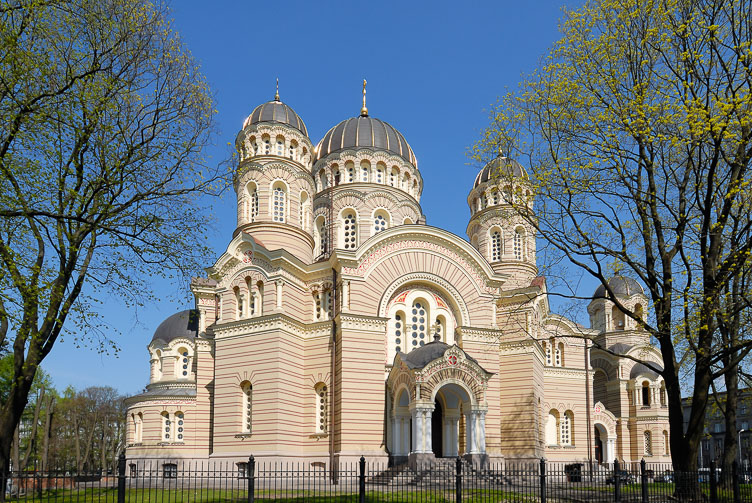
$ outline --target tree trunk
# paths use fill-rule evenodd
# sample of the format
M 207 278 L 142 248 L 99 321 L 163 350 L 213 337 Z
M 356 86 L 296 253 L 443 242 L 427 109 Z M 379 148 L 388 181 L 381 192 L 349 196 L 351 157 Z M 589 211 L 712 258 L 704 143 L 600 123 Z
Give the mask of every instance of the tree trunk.
M 738 442 L 736 422 L 737 416 L 738 384 L 738 375 L 736 365 L 734 365 L 732 369 L 724 374 L 724 379 L 726 390 L 726 398 L 722 408 L 725 414 L 725 425 L 724 446 L 722 462 L 722 468 L 723 472 L 722 485 L 723 489 L 732 490 L 732 485 L 731 475 L 732 471 L 732 465 L 737 456 L 738 450 Z
M 41 460 L 41 471 L 48 471 L 49 469 L 48 462 L 49 464 L 49 447 L 52 429 L 52 423 L 55 405 L 56 401 L 54 395 L 50 395 L 48 401 L 45 414 L 45 422 L 43 436 Z

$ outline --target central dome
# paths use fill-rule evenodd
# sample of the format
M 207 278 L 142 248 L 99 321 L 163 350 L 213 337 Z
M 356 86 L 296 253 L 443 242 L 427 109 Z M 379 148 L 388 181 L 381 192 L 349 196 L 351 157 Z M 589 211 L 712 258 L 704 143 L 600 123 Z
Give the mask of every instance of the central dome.
M 398 155 L 417 168 L 417 160 L 411 148 L 402 134 L 389 124 L 376 118 L 360 115 L 362 116 L 346 119 L 329 130 L 317 146 L 315 162 L 332 153 L 348 149 L 356 149 L 365 148 L 385 150 Z
M 302 120 L 292 108 L 275 97 L 275 100 L 257 106 L 251 114 L 246 119 L 243 124 L 243 129 L 249 125 L 267 122 L 282 124 L 296 129 L 306 136 L 308 135 L 306 127 Z

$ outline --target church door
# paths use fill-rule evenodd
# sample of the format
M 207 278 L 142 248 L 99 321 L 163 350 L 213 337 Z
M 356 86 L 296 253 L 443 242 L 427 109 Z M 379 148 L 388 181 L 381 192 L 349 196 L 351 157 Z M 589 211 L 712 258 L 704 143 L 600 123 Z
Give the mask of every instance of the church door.
M 443 437 L 444 427 L 443 429 L 444 417 L 443 408 L 439 400 L 435 399 L 435 407 L 431 419 L 431 433 L 432 449 L 434 454 L 437 458 L 443 456 Z
M 598 463 L 603 463 L 603 445 L 602 440 L 600 436 L 600 432 L 598 427 L 596 425 L 594 433 L 595 446 L 595 458 Z

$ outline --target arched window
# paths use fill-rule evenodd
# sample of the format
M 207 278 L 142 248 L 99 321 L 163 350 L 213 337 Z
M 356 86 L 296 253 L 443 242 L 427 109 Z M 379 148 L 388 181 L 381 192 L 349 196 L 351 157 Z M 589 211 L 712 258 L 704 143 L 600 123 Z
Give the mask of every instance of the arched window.
M 670 453 L 670 447 L 669 436 L 668 431 L 664 430 L 663 430 L 662 434 L 663 438 L 664 451 L 664 455 L 668 456 Z
M 284 138 L 282 137 L 277 137 L 276 142 L 276 155 L 279 156 L 283 156 L 284 154 Z
M 241 431 L 244 433 L 251 433 L 252 429 L 252 384 L 248 381 L 243 381 L 240 386 L 242 399 L 241 400 Z
M 372 235 L 385 230 L 389 227 L 389 217 L 388 213 L 384 210 L 379 210 L 374 214 L 373 225 L 373 230 Z
M 642 384 L 642 405 L 645 406 L 650 406 L 650 386 L 648 381 L 644 381 Z
M 573 413 L 568 410 L 564 414 L 561 418 L 560 425 L 560 445 L 573 445 L 572 438 L 572 433 Z
M 552 352 L 553 352 L 552 348 L 553 342 L 548 343 L 544 342 L 543 345 L 544 350 L 545 354 L 546 365 L 548 366 L 552 366 L 553 358 Z
M 188 350 L 184 346 L 178 349 L 179 358 L 177 361 L 175 374 L 177 378 L 188 378 L 190 370 L 190 359 Z
M 332 168 L 333 178 L 333 186 L 337 186 L 340 184 L 341 180 L 341 175 L 340 170 L 336 166 L 335 164 Z
M 278 182 L 274 184 L 273 193 L 273 205 L 272 209 L 273 221 L 278 222 L 285 222 L 286 206 L 286 190 L 284 184 Z
M 426 337 L 426 328 L 428 324 L 428 316 L 427 309 L 428 307 L 425 301 L 418 299 L 412 305 L 410 320 L 410 330 L 411 342 L 410 349 L 413 349 L 419 346 L 423 346 L 427 342 Z
M 139 412 L 135 417 L 135 442 L 139 443 L 142 442 L 143 432 L 143 413 Z
M 640 320 L 644 320 L 644 313 L 642 305 L 638 303 L 638 304 L 635 305 L 634 313 L 636 317 Z M 639 329 L 639 324 L 637 324 L 637 325 Z
M 316 417 L 315 432 L 318 434 L 326 434 L 327 430 L 328 408 L 328 399 L 327 386 L 322 382 L 318 382 L 314 388 L 316 399 L 315 397 L 316 411 Z
M 355 182 L 355 174 L 354 165 L 352 161 L 348 161 L 345 165 L 347 173 L 347 179 L 348 183 L 352 183 Z
M 291 142 L 288 149 L 288 157 L 293 160 L 296 160 L 297 156 L 297 147 L 296 143 L 292 142 Z
M 515 230 L 513 241 L 513 250 L 514 256 L 516 260 L 523 260 L 524 256 L 523 245 L 524 235 L 524 231 L 520 228 Z
M 343 248 L 347 250 L 352 250 L 356 248 L 357 244 L 357 226 L 356 215 L 353 210 L 345 210 L 342 217 L 343 239 Z
M 512 193 L 511 188 L 507 186 L 503 188 L 502 193 L 503 203 L 510 204 L 512 203 Z
M 299 215 L 299 224 L 302 229 L 305 230 L 307 226 L 306 223 L 306 214 L 308 203 L 308 195 L 306 191 L 302 191 L 300 194 Z
M 394 167 L 393 167 L 391 172 L 390 173 L 389 181 L 389 185 L 396 188 L 399 177 L 399 173 L 398 168 Z
M 561 367 L 563 366 L 563 362 L 564 348 L 563 343 L 559 342 L 556 347 L 555 358 L 556 365 L 557 367 Z
M 315 290 L 312 294 L 313 298 L 314 316 L 315 321 L 321 321 L 323 316 L 322 303 L 322 299 L 321 292 Z
M 394 330 L 394 334 L 395 352 L 398 353 L 405 349 L 406 352 L 410 350 L 403 345 L 404 329 L 404 321 L 405 317 L 404 313 L 400 311 L 395 315 Z
M 154 371 L 154 380 L 161 380 L 163 373 L 163 368 L 162 355 L 161 350 L 156 350 L 155 354 Z
M 176 437 L 178 442 L 184 442 L 184 433 L 185 421 L 184 414 L 181 410 L 175 413 L 176 423 Z
M 254 302 L 255 302 L 254 312 L 258 315 L 263 315 L 263 305 L 264 285 L 262 281 L 258 281 L 256 284 L 256 289 Z
M 559 414 L 557 410 L 553 409 L 549 411 L 546 422 L 546 445 L 558 445 L 559 441 Z
M 660 391 L 660 405 L 664 407 L 667 405 L 667 399 L 665 383 L 664 381 L 661 382 Z
M 417 180 L 414 179 L 412 185 L 412 190 L 411 192 L 413 196 L 417 198 L 418 194 L 418 187 Z
M 446 319 L 442 316 L 437 316 L 436 321 L 437 325 L 435 333 L 440 336 L 440 340 L 446 343 Z
M 385 169 L 382 165 L 378 164 L 376 169 L 375 176 L 375 182 L 379 184 L 383 184 L 384 182 L 384 175 Z
M 271 152 L 271 146 L 270 139 L 267 137 L 266 136 L 263 140 L 264 146 L 264 153 L 265 155 L 269 155 Z
M 317 232 L 319 254 L 324 254 L 328 252 L 329 243 L 328 240 L 328 231 L 326 222 L 326 218 L 323 216 L 318 216 L 316 222 L 316 234 Z
M 369 182 L 370 168 L 370 163 L 367 162 L 369 161 L 362 161 L 360 167 L 361 165 L 361 182 Z
M 241 319 L 244 315 L 244 301 L 243 296 L 240 291 L 239 287 L 235 286 L 233 290 L 235 298 L 236 308 L 236 319 Z
M 491 191 L 491 203 L 492 205 L 496 205 L 499 204 L 499 195 L 498 190 L 495 189 Z
M 402 188 L 405 192 L 408 192 L 409 188 L 409 176 L 406 172 L 403 177 Z
M 257 220 L 259 211 L 259 200 L 257 187 L 255 183 L 253 181 L 247 185 L 248 215 L 249 222 L 254 222 Z
M 255 137 L 251 137 L 250 142 L 251 142 L 251 146 L 253 153 L 253 155 L 258 155 L 259 147 L 257 141 Z
M 413 224 L 413 222 L 411 218 L 409 217 L 405 217 L 403 221 L 403 225 Z
M 172 433 L 171 422 L 169 413 L 166 411 L 161 412 L 162 420 L 162 441 L 166 442 L 170 442 L 172 438 Z
M 501 234 L 498 229 L 494 229 L 491 233 L 491 261 L 494 262 L 500 261 L 502 252 L 501 245 Z
M 645 431 L 644 434 L 644 450 L 645 456 L 652 456 L 652 443 L 651 432 L 649 431 Z
M 483 209 L 487 207 L 487 199 L 485 194 L 481 194 L 480 201 L 480 205 L 479 209 Z
M 328 183 L 326 174 L 325 170 L 322 169 L 319 174 L 320 186 L 320 190 L 324 190 L 328 187 Z
M 614 326 L 613 329 L 621 331 L 625 329 L 625 314 L 616 306 L 612 306 L 612 322 Z

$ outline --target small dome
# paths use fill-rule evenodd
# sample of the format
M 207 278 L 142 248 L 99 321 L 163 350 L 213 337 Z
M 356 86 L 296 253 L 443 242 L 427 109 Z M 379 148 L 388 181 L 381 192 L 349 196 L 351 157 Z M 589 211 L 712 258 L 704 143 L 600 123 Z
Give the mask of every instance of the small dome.
M 635 279 L 625 276 L 617 275 L 608 280 L 608 284 L 613 293 L 619 296 L 630 296 L 636 294 L 644 295 L 644 291 L 640 284 Z M 596 290 L 593 295 L 594 299 L 607 297 L 607 292 L 605 286 L 601 284 Z
M 417 168 L 417 160 L 411 148 L 402 134 L 389 124 L 376 118 L 365 116 L 359 116 L 342 121 L 327 132 L 316 148 L 316 161 L 323 158 L 332 153 L 347 149 L 367 148 L 385 150 L 400 156 Z
M 158 340 L 167 343 L 178 338 L 186 338 L 192 340 L 197 336 L 198 331 L 199 311 L 194 309 L 182 311 L 172 315 L 164 320 L 157 328 L 152 339 L 152 343 Z
M 303 121 L 291 107 L 283 103 L 277 99 L 258 106 L 254 110 L 246 119 L 243 124 L 243 129 L 249 125 L 268 122 L 281 124 L 289 126 L 300 131 L 303 135 L 308 136 L 307 129 Z
M 654 380 L 658 378 L 659 374 L 649 367 L 642 363 L 638 363 L 632 367 L 630 374 L 630 379 L 634 379 L 641 375 L 649 378 Z M 651 363 L 651 365 L 663 371 L 663 367 L 656 363 Z
M 435 340 L 406 354 L 402 353 L 402 360 L 406 363 L 409 368 L 423 368 L 429 363 L 443 356 L 444 354 L 451 346 L 443 342 Z
M 401 352 L 399 353 L 403 362 L 411 369 L 419 368 L 423 368 L 431 362 L 443 356 L 447 350 L 451 348 L 452 346 L 438 340 L 433 341 L 415 349 L 406 354 Z M 462 350 L 467 359 L 477 364 L 477 361 Z
M 487 163 L 485 166 L 477 175 L 474 182 L 474 188 L 478 187 L 481 184 L 500 176 L 527 177 L 527 174 L 523 166 L 515 160 L 505 157 L 500 156 Z

